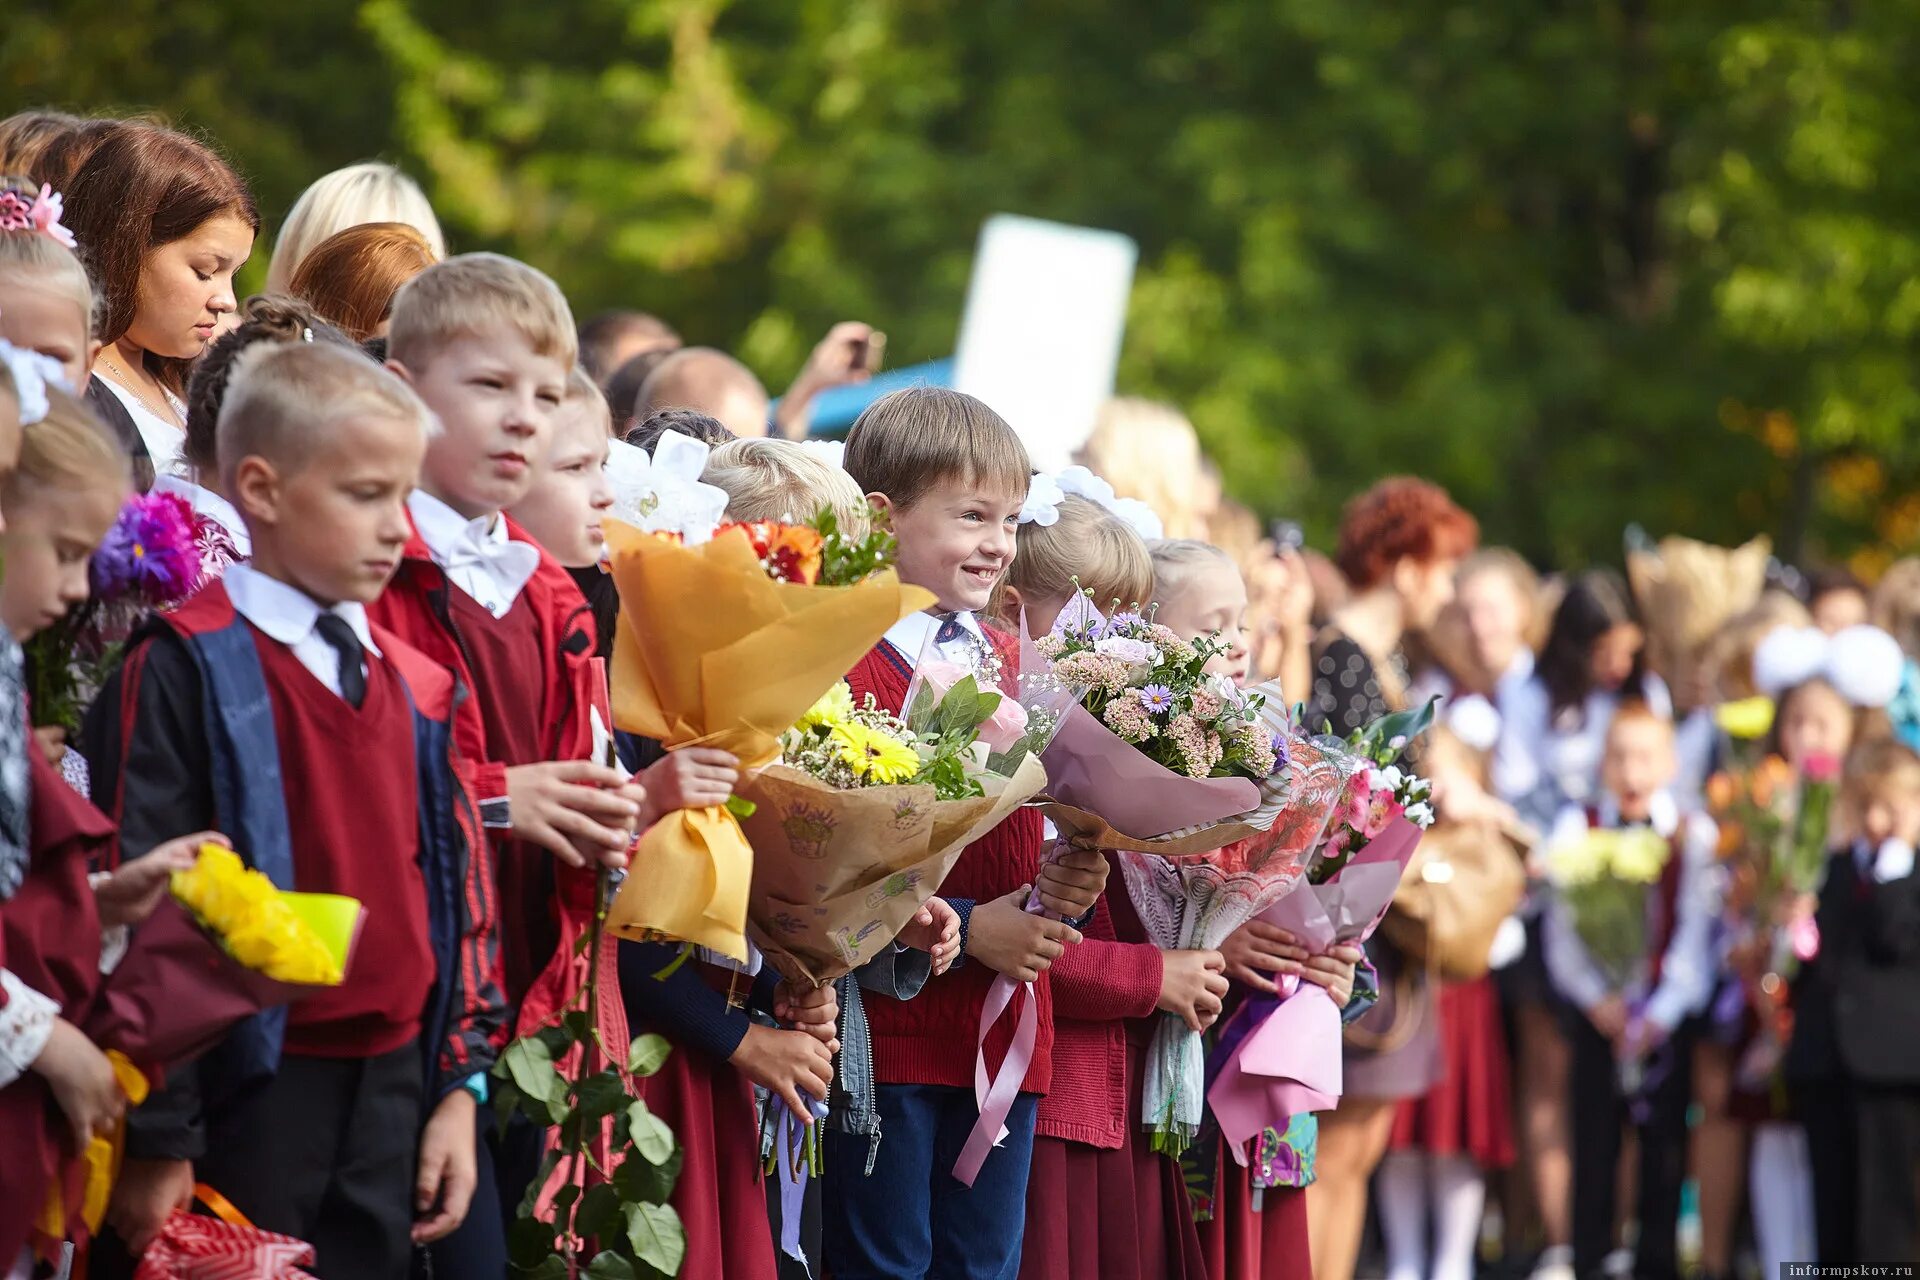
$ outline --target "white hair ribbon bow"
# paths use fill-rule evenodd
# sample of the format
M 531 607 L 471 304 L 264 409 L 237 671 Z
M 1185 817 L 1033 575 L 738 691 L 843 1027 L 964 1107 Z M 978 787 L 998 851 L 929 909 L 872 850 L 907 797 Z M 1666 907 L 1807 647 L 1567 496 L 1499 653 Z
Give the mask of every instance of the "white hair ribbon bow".
M 34 351 L 16 346 L 0 338 L 0 363 L 4 363 L 15 387 L 22 425 L 32 425 L 43 420 L 51 408 L 45 389 L 50 386 L 72 393 L 61 364 L 51 358 Z

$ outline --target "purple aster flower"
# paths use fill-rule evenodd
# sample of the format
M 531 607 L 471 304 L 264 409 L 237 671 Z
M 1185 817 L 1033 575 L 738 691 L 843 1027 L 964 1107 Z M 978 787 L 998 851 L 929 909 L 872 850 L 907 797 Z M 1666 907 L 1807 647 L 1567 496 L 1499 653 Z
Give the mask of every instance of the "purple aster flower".
M 1147 625 L 1145 620 L 1138 612 L 1125 611 L 1114 614 L 1109 621 L 1109 631 L 1113 634 L 1131 634 Z
M 191 506 L 176 493 L 155 492 L 128 499 L 91 561 L 90 574 L 94 595 L 107 600 L 131 596 L 157 608 L 174 604 L 191 592 L 199 581 L 201 561 Z
M 1275 771 L 1286 768 L 1290 762 L 1290 749 L 1286 735 L 1276 732 L 1271 735 L 1271 745 L 1275 763 Z
M 1142 706 L 1148 711 L 1155 714 L 1163 714 L 1172 708 L 1174 700 L 1172 692 L 1166 685 L 1153 684 L 1141 688 L 1137 695 Z

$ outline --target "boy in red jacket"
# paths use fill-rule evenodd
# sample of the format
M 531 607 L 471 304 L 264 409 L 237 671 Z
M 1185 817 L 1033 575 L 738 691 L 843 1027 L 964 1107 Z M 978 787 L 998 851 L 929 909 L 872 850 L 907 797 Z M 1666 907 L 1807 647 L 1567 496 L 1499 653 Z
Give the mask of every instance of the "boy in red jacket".
M 825 1245 L 829 1271 L 841 1280 L 875 1277 L 1014 1277 L 1018 1269 L 1037 1100 L 1049 1082 L 1053 1008 L 1045 970 L 1080 934 L 1067 923 L 1090 914 L 1105 883 L 1107 864 L 1095 851 L 1073 851 L 1043 870 L 1041 818 L 1023 808 L 965 851 L 940 890 L 962 919 L 962 960 L 908 1003 L 873 995 L 867 998 L 882 1141 L 871 1151 L 867 1139 L 828 1131 Z M 976 617 L 1014 556 L 1016 528 L 1032 468 L 1011 427 L 978 399 L 941 388 L 914 388 L 885 396 L 862 413 L 847 441 L 846 470 L 891 517 L 901 578 L 935 593 L 936 609 L 904 620 L 848 675 L 854 694 L 899 709 L 915 664 L 930 643 L 945 660 L 965 663 L 986 682 L 1017 671 L 1016 638 L 984 626 Z M 983 1003 L 997 973 L 1034 986 L 1040 1028 L 1032 1062 L 1007 1123 L 1008 1137 L 988 1158 L 970 1189 L 951 1170 L 979 1116 L 973 1088 L 977 1036 Z M 1008 1048 L 1021 994 L 986 1041 L 988 1066 L 996 1069 Z M 1035 883 L 1053 920 L 1023 910 Z
M 414 388 L 441 422 L 407 506 L 413 529 L 392 582 L 371 615 L 454 670 L 471 692 L 456 726 L 463 755 L 480 763 L 472 783 L 494 842 L 505 991 L 520 1033 L 552 1020 L 583 977 L 572 944 L 591 918 L 595 864 L 623 868 L 634 832 L 651 821 L 646 789 L 594 761 L 590 709 L 601 680 L 592 610 L 565 569 L 503 512 L 525 498 L 549 449 L 576 355 L 575 329 L 566 300 L 550 278 L 521 262 L 485 253 L 456 256 L 408 281 L 393 300 L 388 365 Z M 434 1250 L 436 1269 L 448 1275 L 499 1275 L 505 1271 L 504 1228 L 538 1166 L 542 1134 L 516 1121 L 481 1144 L 482 1195 L 488 1207 Z M 655 771 L 654 797 L 671 807 L 724 801 L 732 777 L 703 782 L 691 753 L 676 753 Z M 610 1043 L 624 1030 L 602 1023 Z

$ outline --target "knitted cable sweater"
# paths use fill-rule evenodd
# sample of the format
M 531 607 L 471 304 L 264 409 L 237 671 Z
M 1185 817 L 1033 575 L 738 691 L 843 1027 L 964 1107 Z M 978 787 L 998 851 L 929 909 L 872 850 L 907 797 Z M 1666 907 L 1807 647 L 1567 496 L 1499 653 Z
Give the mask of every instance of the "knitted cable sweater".
M 872 1032 L 875 1079 L 882 1084 L 915 1084 L 972 1088 L 979 1016 L 995 973 L 970 959 L 940 977 L 929 980 L 916 998 L 904 1002 L 868 993 L 865 1007 Z M 984 903 L 1033 883 L 1042 858 L 1042 822 L 1037 810 L 1022 808 L 964 851 L 939 891 L 943 897 Z M 871 693 L 880 705 L 897 710 L 903 706 L 910 682 L 911 662 L 883 640 L 847 676 L 856 702 Z M 1036 983 L 1038 1034 L 1034 1057 L 1021 1090 L 1045 1094 L 1049 1086 L 1054 1035 L 1052 997 L 1047 974 Z M 1018 994 L 987 1040 L 988 1068 L 997 1070 L 1006 1053 L 1024 994 Z M 989 629 L 989 637 L 1013 669 L 1012 638 Z

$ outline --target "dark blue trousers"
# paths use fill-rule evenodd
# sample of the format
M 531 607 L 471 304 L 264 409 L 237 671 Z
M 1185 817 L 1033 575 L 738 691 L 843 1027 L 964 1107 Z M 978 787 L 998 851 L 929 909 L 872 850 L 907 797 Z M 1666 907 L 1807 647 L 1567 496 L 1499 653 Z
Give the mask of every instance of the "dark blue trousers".
M 988 1156 L 973 1187 L 960 1184 L 950 1173 L 979 1114 L 972 1090 L 945 1086 L 880 1085 L 876 1092 L 883 1133 L 871 1175 L 864 1172 L 870 1144 L 864 1136 L 827 1131 L 824 1238 L 827 1270 L 837 1280 L 1016 1280 L 1019 1269 L 1038 1094 L 1019 1094 L 1008 1120 L 1008 1139 Z

